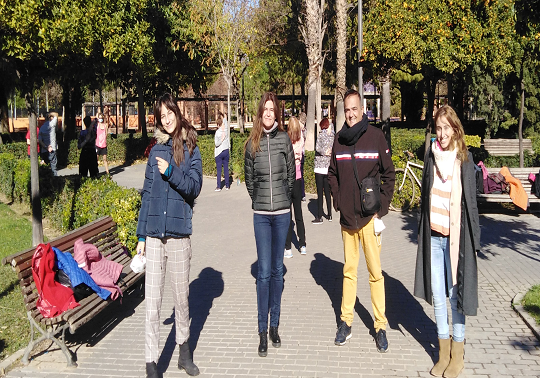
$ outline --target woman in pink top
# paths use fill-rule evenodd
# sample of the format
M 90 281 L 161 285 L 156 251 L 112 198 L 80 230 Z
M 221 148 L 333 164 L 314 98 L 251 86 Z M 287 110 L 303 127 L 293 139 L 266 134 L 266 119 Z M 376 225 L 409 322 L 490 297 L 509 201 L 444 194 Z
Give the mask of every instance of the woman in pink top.
M 288 130 L 288 134 L 292 143 L 295 157 L 296 175 L 296 179 L 293 187 L 292 196 L 292 201 L 294 210 L 295 222 L 297 230 L 297 237 L 299 242 L 300 252 L 304 256 L 306 253 L 305 229 L 303 219 L 301 203 L 302 203 L 302 175 L 301 164 L 303 156 L 304 140 L 302 136 L 301 126 L 299 121 L 296 117 L 292 117 L 289 119 Z M 293 256 L 291 249 L 291 245 L 293 228 L 293 224 L 291 220 L 286 241 L 284 257 L 287 258 L 292 258 Z
M 107 158 L 107 142 L 108 126 L 105 122 L 104 114 L 99 112 L 97 117 L 98 123 L 96 129 L 96 152 L 98 156 L 102 156 L 104 165 L 107 175 L 109 175 L 108 165 Z

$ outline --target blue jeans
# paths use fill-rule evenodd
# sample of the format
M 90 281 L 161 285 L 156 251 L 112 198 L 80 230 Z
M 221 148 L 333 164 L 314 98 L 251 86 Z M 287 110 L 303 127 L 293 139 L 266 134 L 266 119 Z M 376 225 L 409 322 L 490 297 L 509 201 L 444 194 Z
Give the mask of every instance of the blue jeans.
M 42 161 L 43 159 L 46 163 L 50 163 L 51 169 L 52 172 L 54 176 L 58 176 L 57 169 L 57 156 L 56 151 L 49 152 L 45 150 L 47 152 L 41 153 Z
M 258 332 L 266 332 L 268 327 L 268 315 L 270 310 L 270 327 L 278 327 L 280 314 L 281 300 L 283 288 L 283 265 L 285 241 L 287 236 L 290 222 L 290 213 L 276 215 L 270 215 L 254 214 L 253 220 L 258 260 L 258 271 L 256 283 L 258 315 Z
M 224 174 L 225 180 L 225 185 L 228 189 L 230 187 L 229 178 L 229 149 L 226 149 L 217 156 L 215 158 L 217 173 L 217 188 L 221 188 L 221 179 L 222 165 L 223 167 Z
M 449 339 L 449 330 L 448 315 L 446 297 L 447 287 L 451 305 L 453 332 L 453 339 L 457 342 L 463 342 L 465 331 L 465 316 L 457 311 L 457 285 L 452 286 L 452 277 L 450 257 L 450 250 L 449 237 L 443 237 L 431 236 L 431 283 L 435 316 L 438 336 L 439 339 Z

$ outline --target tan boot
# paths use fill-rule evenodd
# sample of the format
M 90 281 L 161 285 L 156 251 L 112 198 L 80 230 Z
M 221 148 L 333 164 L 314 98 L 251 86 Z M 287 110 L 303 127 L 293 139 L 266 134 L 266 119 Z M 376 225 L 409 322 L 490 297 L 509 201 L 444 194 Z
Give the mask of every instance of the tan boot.
M 431 375 L 438 377 L 442 376 L 444 372 L 447 368 L 450 362 L 450 351 L 451 339 L 438 339 L 439 343 L 439 360 L 430 371 Z
M 450 363 L 445 371 L 444 370 L 443 377 L 446 378 L 454 378 L 458 377 L 464 367 L 464 342 L 456 342 L 452 340 L 451 351 L 451 358 Z

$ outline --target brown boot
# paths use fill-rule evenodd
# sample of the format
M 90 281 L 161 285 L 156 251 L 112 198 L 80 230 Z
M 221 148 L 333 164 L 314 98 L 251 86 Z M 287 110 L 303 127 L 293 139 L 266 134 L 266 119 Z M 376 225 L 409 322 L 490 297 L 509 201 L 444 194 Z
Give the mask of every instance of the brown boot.
M 438 339 L 439 343 L 439 359 L 430 372 L 431 375 L 438 377 L 442 376 L 444 372 L 447 368 L 450 362 L 450 351 L 451 339 Z
M 450 363 L 445 371 L 444 370 L 443 377 L 446 378 L 454 378 L 458 377 L 464 367 L 464 342 L 456 342 L 452 340 L 451 351 L 451 358 Z

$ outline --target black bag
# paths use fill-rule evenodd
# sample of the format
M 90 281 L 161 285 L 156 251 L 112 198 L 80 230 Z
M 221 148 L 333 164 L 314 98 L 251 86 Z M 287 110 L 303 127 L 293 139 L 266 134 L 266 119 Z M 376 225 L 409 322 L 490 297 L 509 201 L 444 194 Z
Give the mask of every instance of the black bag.
M 535 174 L 535 181 L 533 186 L 532 184 L 532 190 L 536 197 L 540 198 L 540 170 L 539 173 Z
M 354 149 L 350 156 L 353 156 L 352 162 L 355 176 L 358 185 L 360 189 L 361 207 L 361 212 L 364 217 L 375 214 L 381 209 L 380 186 L 380 180 L 378 176 L 374 177 L 366 177 L 360 182 L 355 159 L 354 158 Z
M 361 208 L 363 216 L 369 215 L 373 215 L 379 212 L 381 208 L 380 185 L 379 180 L 377 180 L 377 177 L 367 177 L 362 180 L 360 185 L 361 195 Z
M 483 173 L 481 168 L 475 164 L 474 167 L 475 171 L 476 185 L 476 193 L 479 194 L 484 194 L 484 190 Z

